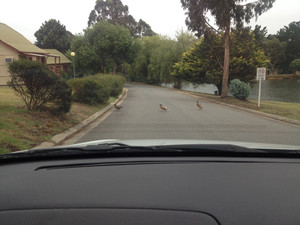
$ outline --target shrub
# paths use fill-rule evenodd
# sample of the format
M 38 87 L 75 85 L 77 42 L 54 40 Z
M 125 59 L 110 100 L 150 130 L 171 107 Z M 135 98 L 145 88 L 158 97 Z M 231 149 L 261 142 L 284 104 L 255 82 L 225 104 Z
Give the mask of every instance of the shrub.
M 93 104 L 102 103 L 107 101 L 109 97 L 109 90 L 104 84 L 92 79 L 87 77 L 88 78 L 79 78 L 67 81 L 72 88 L 74 101 L 80 102 L 88 104 Z
M 85 98 L 83 102 L 87 102 L 91 104 L 102 103 L 106 102 L 109 98 L 109 88 L 104 84 L 100 82 L 94 80 L 90 78 L 86 78 L 83 86 L 85 95 Z
M 99 74 L 95 75 L 89 76 L 83 78 L 79 78 L 73 79 L 68 81 L 68 83 L 72 88 L 74 101 L 90 104 L 104 103 L 108 100 L 110 96 L 118 96 L 122 92 L 124 83 L 125 82 L 125 78 L 119 75 L 108 75 Z
M 292 61 L 289 66 L 290 70 L 294 73 L 297 71 L 300 71 L 300 59 L 296 59 Z
M 249 97 L 251 89 L 250 85 L 243 82 L 238 79 L 235 79 L 230 82 L 229 89 L 230 93 L 236 98 L 240 99 L 241 100 L 245 100 Z
M 54 108 L 56 112 L 67 112 L 70 110 L 72 98 L 71 97 L 71 89 L 64 80 L 60 78 L 55 74 L 49 70 L 47 66 L 39 62 L 24 59 L 12 62 L 9 66 L 9 71 L 11 75 L 11 79 L 8 83 L 9 86 L 16 91 L 17 95 L 24 101 L 28 110 L 32 111 L 41 110 L 44 106 Z
M 56 109 L 55 111 L 59 113 L 63 112 L 66 113 L 70 111 L 72 102 L 72 90 L 70 86 L 62 79 L 57 79 L 56 85 L 55 86 L 53 90 L 54 94 L 53 92 L 54 97 L 52 101 L 49 103 Z
M 125 82 L 125 78 L 123 76 L 119 75 L 109 75 L 101 74 L 97 74 L 93 76 L 90 77 L 93 77 L 99 81 L 100 82 L 106 84 L 110 91 L 110 96 L 114 96 L 115 97 L 122 93 L 123 87 Z
M 63 79 L 68 80 L 73 79 L 73 75 L 74 77 L 73 72 L 72 70 L 67 71 L 69 72 L 65 72 L 63 71 L 61 72 L 62 76 Z

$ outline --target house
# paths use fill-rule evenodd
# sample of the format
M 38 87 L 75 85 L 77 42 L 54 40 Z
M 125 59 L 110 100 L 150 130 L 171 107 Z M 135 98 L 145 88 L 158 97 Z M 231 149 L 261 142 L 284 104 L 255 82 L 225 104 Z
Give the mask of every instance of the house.
M 33 44 L 22 35 L 16 31 L 5 24 L 0 22 L 0 85 L 6 85 L 10 79 L 10 75 L 8 70 L 8 66 L 10 62 L 23 58 L 27 58 L 27 59 L 41 62 L 46 64 L 48 58 L 54 58 L 54 63 L 60 63 L 60 56 L 51 54 L 45 50 L 39 48 Z M 60 71 L 57 70 L 57 74 L 60 75 Z
M 58 59 L 55 57 L 51 57 L 47 58 L 47 64 L 49 67 L 49 69 L 57 74 L 58 74 L 62 71 L 66 73 L 67 72 L 71 69 L 71 61 L 62 53 L 55 49 L 42 49 L 47 52 L 53 56 L 56 56 L 60 57 L 60 61 L 59 64 L 56 60 Z

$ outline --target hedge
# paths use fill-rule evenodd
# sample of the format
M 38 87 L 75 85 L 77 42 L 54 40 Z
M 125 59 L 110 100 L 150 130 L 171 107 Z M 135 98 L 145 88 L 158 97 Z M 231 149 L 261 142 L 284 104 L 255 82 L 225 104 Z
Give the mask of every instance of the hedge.
M 71 86 L 73 95 L 73 100 L 79 102 L 89 104 L 94 104 L 103 103 L 108 100 L 110 96 L 117 96 L 122 93 L 123 88 L 125 81 L 125 77 L 118 75 L 111 75 L 98 74 L 86 77 L 73 79 L 68 81 L 68 84 Z

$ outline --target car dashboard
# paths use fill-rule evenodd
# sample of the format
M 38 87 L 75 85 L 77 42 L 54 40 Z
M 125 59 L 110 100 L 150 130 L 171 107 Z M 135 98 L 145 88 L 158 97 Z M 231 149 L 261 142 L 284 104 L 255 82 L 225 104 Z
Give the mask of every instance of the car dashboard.
M 110 225 L 114 224 L 135 225 L 173 224 L 230 225 L 277 225 L 300 224 L 300 172 L 300 160 L 296 158 L 230 157 L 173 157 L 169 156 L 157 157 L 123 157 L 94 157 L 23 161 L 0 164 L 0 224 L 10 225 L 73 224 L 97 224 Z

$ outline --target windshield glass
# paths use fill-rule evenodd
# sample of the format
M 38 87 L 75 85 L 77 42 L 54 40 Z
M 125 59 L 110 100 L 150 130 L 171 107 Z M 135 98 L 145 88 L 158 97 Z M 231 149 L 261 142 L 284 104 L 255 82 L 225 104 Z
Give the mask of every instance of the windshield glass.
M 207 144 L 215 144 L 221 141 L 233 144 L 242 142 L 257 143 L 300 146 L 300 35 L 299 0 L 286 0 L 232 1 L 227 5 L 227 1 L 187 0 L 118 0 L 52 1 L 46 2 L 29 0 L 25 1 L 7 1 L 0 6 L 0 153 L 4 154 L 27 149 L 49 147 L 101 140 L 137 140 L 159 139 L 155 144 L 172 144 L 175 139 L 177 144 L 188 144 L 188 140 L 203 141 Z

